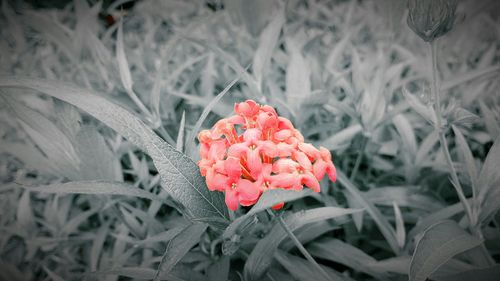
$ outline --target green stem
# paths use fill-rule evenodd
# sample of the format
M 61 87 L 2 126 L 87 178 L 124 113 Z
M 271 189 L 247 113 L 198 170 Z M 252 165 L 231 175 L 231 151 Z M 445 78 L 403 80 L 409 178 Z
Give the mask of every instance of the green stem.
M 325 276 L 327 280 L 331 279 L 329 275 L 315 260 L 305 248 L 295 235 L 293 233 L 286 223 L 280 215 L 277 215 L 269 210 L 267 211 L 273 216 L 277 217 L 278 221 L 292 241 L 293 241 L 295 245 L 308 261 L 315 267 L 316 267 L 319 272 Z
M 470 227 L 472 230 L 475 226 L 476 222 L 472 214 L 471 208 L 463 192 L 463 189 L 458 178 L 457 173 L 452 161 L 447 142 L 446 137 L 446 131 L 442 127 L 442 120 L 440 99 L 439 88 L 439 81 L 437 65 L 437 46 L 436 41 L 431 41 L 429 44 L 431 56 L 432 74 L 432 81 L 431 90 L 434 100 L 434 106 L 436 117 L 435 128 L 438 132 L 440 142 L 440 146 L 442 147 L 446 161 L 451 171 L 452 184 L 456 191 L 460 201 L 463 205 L 470 223 Z

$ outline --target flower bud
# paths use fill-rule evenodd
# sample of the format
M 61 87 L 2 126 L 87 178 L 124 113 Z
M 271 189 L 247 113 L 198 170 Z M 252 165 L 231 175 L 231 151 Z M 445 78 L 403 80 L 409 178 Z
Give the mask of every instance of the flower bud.
M 452 29 L 456 16 L 457 0 L 409 0 L 408 3 L 409 13 L 407 21 L 410 28 L 426 42 L 430 42 L 439 37 L 445 34 Z

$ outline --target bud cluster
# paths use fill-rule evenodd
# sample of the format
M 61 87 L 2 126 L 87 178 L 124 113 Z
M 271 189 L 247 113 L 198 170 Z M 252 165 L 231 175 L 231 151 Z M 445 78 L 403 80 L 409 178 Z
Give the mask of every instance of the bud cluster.
M 408 19 L 407 19 L 409 27 L 426 42 L 430 42 L 439 37 L 449 32 L 452 28 L 456 18 L 456 14 L 457 0 L 409 0 L 408 4 L 409 12 Z

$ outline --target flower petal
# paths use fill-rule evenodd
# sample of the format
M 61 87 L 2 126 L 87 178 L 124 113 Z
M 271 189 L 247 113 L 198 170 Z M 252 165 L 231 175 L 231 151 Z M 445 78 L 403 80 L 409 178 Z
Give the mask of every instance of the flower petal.
M 278 127 L 280 130 L 283 129 L 293 129 L 294 127 L 290 120 L 284 117 L 279 116 L 278 119 Z
M 262 170 L 262 160 L 260 156 L 259 149 L 254 149 L 256 150 L 249 149 L 247 152 L 247 160 L 246 162 L 249 169 L 251 175 L 254 179 L 258 177 Z
M 250 128 L 245 131 L 243 135 L 243 138 L 247 145 L 250 145 L 255 144 L 260 140 L 262 136 L 262 132 L 259 129 L 255 128 Z
M 291 137 L 292 135 L 292 131 L 287 129 L 285 129 L 283 130 L 278 131 L 274 134 L 274 138 L 278 140 L 279 141 L 284 141 Z
M 270 112 L 262 112 L 258 115 L 257 120 L 257 122 L 263 131 L 268 130 L 273 128 L 277 128 L 278 122 L 276 115 Z
M 241 205 L 246 206 L 250 205 L 255 204 L 258 199 L 260 196 L 260 189 L 255 183 L 245 179 L 240 179 L 237 184 L 236 188 L 238 192 L 238 197 L 241 204 Z
M 251 100 L 247 100 L 247 101 L 240 103 L 236 103 L 234 109 L 237 114 L 247 117 L 252 117 L 258 113 L 259 111 L 259 106 L 255 101 Z
M 209 150 L 209 158 L 216 160 L 223 160 L 226 154 L 226 149 L 227 141 L 223 139 L 212 142 L 212 143 Z
M 318 159 L 313 165 L 313 172 L 315 176 L 318 181 L 322 179 L 324 176 L 326 172 L 327 168 L 327 163 L 321 159 Z
M 320 154 L 322 159 L 327 162 L 330 162 L 332 158 L 331 159 L 331 154 L 329 150 L 323 147 L 320 147 Z
M 242 156 L 246 156 L 247 152 L 249 149 L 247 145 L 243 143 L 238 143 L 231 145 L 228 150 L 228 157 L 232 157 L 241 158 Z
M 334 166 L 332 162 L 330 166 L 329 164 L 326 170 L 327 173 L 329 178 L 332 182 L 336 182 L 337 175 L 335 166 Z
M 238 204 L 239 206 L 238 200 L 237 191 L 231 188 L 227 188 L 225 194 L 225 202 L 227 206 L 230 210 L 235 211 L 238 209 Z
M 223 191 L 227 189 L 228 187 L 228 178 L 220 173 L 216 173 L 213 169 L 208 169 L 207 172 L 206 177 L 206 181 L 208 189 L 212 191 Z
M 282 173 L 275 175 L 271 176 L 271 178 L 270 182 L 272 186 L 278 188 L 289 189 L 294 187 L 298 185 L 300 185 L 300 177 L 298 173 Z
M 319 192 L 320 190 L 320 185 L 318 181 L 314 176 L 313 174 L 309 173 L 305 173 L 301 175 L 301 183 L 312 189 L 315 192 Z
M 295 151 L 293 155 L 296 160 L 300 165 L 303 169 L 310 171 L 312 169 L 312 165 L 310 160 L 309 159 L 306 155 L 306 154 L 300 151 Z
M 210 130 L 202 130 L 198 135 L 198 139 L 200 142 L 201 143 L 211 143 L 213 139 L 212 139 Z
M 273 206 L 272 207 L 273 210 L 278 210 L 282 208 L 283 208 L 283 207 L 285 203 L 286 202 L 282 202 L 280 203 L 279 203 Z
M 273 172 L 278 173 L 292 173 L 296 172 L 298 167 L 299 167 L 299 164 L 291 159 L 285 158 L 284 158 L 277 160 L 273 165 Z
M 224 162 L 224 169 L 226 173 L 230 179 L 237 179 L 241 177 L 242 173 L 240 162 L 239 158 L 229 156 Z
M 308 143 L 299 143 L 298 146 L 299 150 L 300 150 L 303 152 L 312 160 L 320 157 L 320 155 L 319 150 L 315 148 L 312 144 Z
M 293 146 L 282 142 L 281 142 L 276 145 L 277 151 L 277 155 L 282 158 L 291 156 L 294 150 Z

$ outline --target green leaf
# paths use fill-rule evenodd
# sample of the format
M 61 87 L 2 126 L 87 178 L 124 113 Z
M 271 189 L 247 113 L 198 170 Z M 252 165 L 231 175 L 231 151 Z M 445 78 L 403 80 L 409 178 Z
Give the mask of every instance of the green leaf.
M 490 267 L 470 270 L 451 275 L 441 276 L 438 281 L 497 281 L 500 274 L 500 264 L 496 264 Z
M 30 192 L 26 190 L 22 193 L 21 197 L 17 206 L 17 215 L 16 213 L 17 224 L 21 227 L 28 233 L 35 228 L 36 224 L 35 223 L 35 218 L 33 213 L 31 201 L 30 196 Z
M 415 134 L 412 126 L 406 117 L 402 114 L 397 114 L 399 115 L 394 116 L 392 120 L 393 120 L 393 123 L 401 137 L 403 143 L 406 148 L 405 150 L 407 149 L 411 156 L 415 155 L 417 151 L 417 146 Z
M 409 93 L 407 89 L 403 87 L 403 94 L 410 107 L 420 115 L 428 122 L 432 125 L 436 123 L 436 118 L 433 109 L 419 101 L 413 94 Z
M 351 268 L 356 271 L 364 272 L 377 278 L 378 279 L 382 279 L 382 274 L 373 270 L 366 265 L 376 262 L 376 260 L 361 250 L 349 244 L 337 239 L 330 239 L 326 241 L 312 243 L 307 249 L 312 256 L 342 264 Z
M 25 87 L 39 91 L 72 104 L 87 112 L 119 133 L 150 155 L 161 176 L 163 186 L 173 198 L 186 207 L 186 214 L 189 218 L 201 220 L 217 217 L 227 219 L 228 215 L 223 196 L 221 192 L 210 192 L 204 182 L 195 163 L 185 155 L 175 149 L 159 137 L 137 117 L 121 107 L 101 97 L 86 90 L 68 84 L 41 79 L 2 77 L 0 81 L 0 87 Z
M 456 141 L 462 157 L 466 165 L 468 174 L 472 183 L 472 187 L 475 196 L 477 193 L 477 181 L 478 173 L 477 168 L 475 164 L 474 158 L 465 138 L 461 132 L 459 128 L 452 124 L 452 128 L 454 132 Z
M 359 124 L 354 124 L 336 133 L 330 137 L 322 141 L 322 145 L 331 150 L 335 150 L 340 148 L 351 142 L 354 137 L 363 130 L 362 126 Z
M 195 138 L 207 116 L 211 112 L 214 107 L 225 94 L 229 92 L 229 91 L 235 84 L 240 78 L 240 75 L 231 81 L 215 98 L 214 98 L 210 101 L 208 105 L 205 106 L 202 113 L 195 124 L 187 140 L 186 147 L 186 151 L 189 152 L 193 151 L 193 147 Z
M 289 53 L 289 61 L 286 70 L 286 100 L 289 106 L 294 110 L 299 110 L 304 102 L 311 97 L 311 68 L 305 57 L 302 55 L 300 42 L 291 38 L 287 38 L 286 42 L 286 46 Z
M 25 189 L 31 191 L 46 193 L 63 194 L 94 194 L 117 195 L 121 195 L 130 196 L 152 200 L 162 200 L 154 194 L 153 194 L 144 190 L 123 182 L 99 181 L 73 181 L 75 182 L 57 183 L 47 185 L 35 186 L 29 186 L 21 185 L 19 186 Z
M 45 266 L 43 267 L 47 274 L 50 278 L 53 281 L 65 281 L 65 279 L 64 279 L 55 273 L 51 271 L 46 267 Z
M 442 265 L 458 254 L 475 247 L 479 246 L 483 241 L 471 235 L 457 225 L 456 221 L 446 220 L 433 225 L 425 231 L 422 237 L 417 243 L 410 265 L 409 277 L 410 281 L 424 281 Z
M 235 22 L 239 23 L 243 23 L 249 33 L 253 36 L 257 37 L 262 30 L 265 26 L 269 19 L 272 15 L 273 8 L 277 1 L 259 0 L 251 1 L 237 0 L 229 1 L 224 3 L 225 7 L 229 12 Z
M 407 275 L 408 273 L 411 257 L 409 256 L 398 256 L 396 257 L 390 258 L 382 260 L 371 262 L 366 265 L 372 270 L 381 273 L 397 273 Z
M 25 143 L 8 141 L 2 140 L 2 145 L 0 145 L 0 152 L 2 153 L 9 154 L 15 157 L 23 163 L 27 168 L 37 170 L 38 172 L 45 173 L 51 175 L 57 175 L 63 177 L 63 173 L 52 163 L 48 163 L 47 159 L 40 150 L 36 148 L 32 142 L 27 142 Z
M 155 270 L 153 269 L 142 267 L 123 267 L 110 270 L 106 270 L 97 272 L 91 275 L 117 275 L 131 278 L 134 280 L 150 280 L 154 278 L 155 274 Z M 160 275 L 161 280 L 178 281 L 204 281 L 206 280 L 203 275 L 198 272 L 191 269 L 185 266 L 178 266 L 169 273 L 164 273 Z
M 354 213 L 356 214 L 352 214 L 352 216 L 353 222 L 358 232 L 361 232 L 363 227 L 364 217 L 364 213 Z M 348 207 L 351 208 L 361 208 L 363 207 L 362 203 L 357 200 L 354 199 L 353 196 L 346 192 L 345 196 L 347 200 Z
M 102 252 L 103 252 L 103 247 L 105 240 L 107 236 L 110 231 L 109 227 L 109 223 L 105 223 L 104 225 L 100 227 L 97 231 L 94 239 L 92 243 L 91 251 L 89 256 L 90 262 L 89 261 L 91 271 L 96 271 L 97 269 L 99 258 L 100 257 Z
M 252 251 L 245 264 L 244 271 L 245 280 L 260 280 L 261 277 L 270 265 L 274 255 L 279 245 L 287 236 L 287 234 L 280 224 L 275 224 L 270 232 L 266 236 L 258 242 Z M 335 207 L 321 207 L 291 214 L 285 218 L 285 222 L 289 227 L 293 231 L 307 224 L 343 216 L 361 211 L 358 209 L 347 209 Z
M 265 74 L 269 71 L 269 66 L 271 63 L 271 58 L 276 47 L 279 37 L 281 29 L 285 22 L 284 11 L 281 9 L 279 9 L 273 19 L 266 27 L 262 32 L 260 36 L 259 44 L 253 58 L 253 64 L 252 69 L 258 85 L 260 90 L 262 87 L 262 79 Z
M 166 243 L 177 236 L 177 235 L 185 229 L 185 226 L 179 226 L 157 234 L 152 236 L 150 236 L 142 240 L 135 241 L 134 243 L 139 246 L 151 246 L 155 243 Z
M 207 276 L 209 281 L 227 281 L 228 279 L 229 272 L 230 268 L 230 257 L 228 256 L 222 256 L 222 257 L 210 266 L 207 271 Z
M 411 256 L 402 255 L 395 257 L 377 261 L 367 264 L 368 267 L 377 272 L 384 273 L 396 273 L 404 275 L 408 275 L 411 261 Z M 450 272 L 460 272 L 470 270 L 475 267 L 456 259 L 450 259 L 431 275 L 429 279 L 440 281 L 441 279 L 435 277 L 440 276 L 445 276 L 450 274 Z
M 429 155 L 435 145 L 439 140 L 438 135 L 438 131 L 434 130 L 426 136 L 421 142 L 416 154 L 415 157 L 414 163 L 419 166 L 423 165 L 426 159 L 430 158 Z
M 103 180 L 112 181 L 119 180 L 120 176 L 116 175 L 115 164 L 117 160 L 115 156 L 106 144 L 104 137 L 99 133 L 95 127 L 87 125 L 80 128 L 75 137 L 75 148 L 81 160 L 79 170 L 80 170 L 79 179 L 74 180 Z
M 443 208 L 432 213 L 427 216 L 420 219 L 415 227 L 409 231 L 407 236 L 410 240 L 415 237 L 420 233 L 424 231 L 432 225 L 440 221 L 451 218 L 453 216 L 462 212 L 463 212 L 463 203 L 459 202 Z
M 444 80 L 441 84 L 441 91 L 445 91 L 454 87 L 458 86 L 462 84 L 479 78 L 483 76 L 492 75 L 496 72 L 500 71 L 500 65 L 494 65 L 487 67 L 473 70 L 461 75 L 454 75 L 452 79 L 445 81 Z
M 61 236 L 69 235 L 77 231 L 79 226 L 84 222 L 88 220 L 90 217 L 98 212 L 102 209 L 99 205 L 90 209 L 80 213 L 72 218 L 65 222 L 64 227 L 63 225 L 59 231 L 59 232 Z
M 183 111 L 179 127 L 179 130 L 176 141 L 176 148 L 178 151 L 183 152 L 184 148 L 184 140 L 185 120 L 185 111 Z
M 228 239 L 232 237 L 236 232 L 241 224 L 247 219 L 259 212 L 268 209 L 277 204 L 283 202 L 288 202 L 292 201 L 308 196 L 312 195 L 314 193 L 309 189 L 305 189 L 301 191 L 288 190 L 280 189 L 275 189 L 273 190 L 269 190 L 263 193 L 258 202 L 244 215 L 239 217 L 232 222 L 225 230 L 223 234 L 223 239 Z
M 191 248 L 200 242 L 200 238 L 207 228 L 207 224 L 200 223 L 196 223 L 187 227 L 181 232 L 173 239 L 171 240 L 166 249 L 154 278 L 155 281 L 159 279 L 156 278 L 159 277 L 170 272 L 174 267 L 188 252 Z
M 22 127 L 33 141 L 43 152 L 47 158 L 48 165 L 52 166 L 61 172 L 56 174 L 69 178 L 74 179 L 78 177 L 78 168 L 80 160 L 70 140 L 53 122 L 40 113 L 16 100 L 13 96 L 1 96 L 1 100 L 5 102 L 18 118 Z
M 403 217 L 401 211 L 399 207 L 395 201 L 393 201 L 393 205 L 395 216 L 396 232 L 396 236 L 399 247 L 402 248 L 404 247 L 406 238 L 406 234 L 405 229 Z
M 341 274 L 337 272 L 326 266 L 322 266 L 324 270 L 328 273 L 329 277 L 327 280 L 325 275 L 320 273 L 316 270 L 311 267 L 309 262 L 306 260 L 282 251 L 277 251 L 275 258 L 280 264 L 284 267 L 298 280 L 305 281 L 313 280 L 322 281 L 320 280 L 329 281 L 342 281 L 346 280 Z
M 490 149 L 479 175 L 478 185 L 479 191 L 478 199 L 481 204 L 480 216 L 479 221 L 483 222 L 496 212 L 500 207 L 498 203 L 500 199 L 500 174 L 498 171 L 498 167 L 500 167 L 500 135 L 495 141 L 493 145 Z
M 342 229 L 340 225 L 332 223 L 327 220 L 326 221 L 322 221 L 306 225 L 296 230 L 294 234 L 300 242 L 304 245 L 310 242 L 313 242 L 323 235 L 334 230 Z M 289 251 L 296 247 L 295 242 L 289 239 L 283 241 L 280 245 L 280 249 L 288 252 Z
M 328 70 L 333 74 L 336 74 L 340 76 L 342 74 L 337 74 L 338 70 L 337 72 L 335 69 L 342 57 L 342 55 L 347 46 L 351 39 L 351 33 L 346 33 L 344 37 L 338 42 L 335 45 L 331 50 L 327 56 L 325 65 Z
M 396 202 L 399 206 L 419 209 L 430 212 L 441 209 L 446 206 L 442 202 L 428 195 L 422 193 L 419 187 L 407 185 L 408 186 L 386 186 L 374 188 L 362 193 L 366 199 L 376 205 L 393 206 L 393 202 Z
M 488 132 L 494 140 L 499 136 L 500 136 L 500 127 L 499 123 L 495 117 L 495 115 L 493 111 L 484 103 L 485 102 L 481 100 L 480 99 L 479 104 L 481 111 L 481 115 L 484 119 L 484 121 L 486 128 Z
M 247 71 L 238 61 L 234 56 L 227 52 L 222 49 L 213 43 L 206 40 L 189 36 L 189 34 L 184 34 L 183 37 L 188 40 L 199 45 L 207 48 L 211 50 L 216 54 L 230 67 L 236 72 L 247 85 L 252 92 L 259 96 L 262 96 L 262 93 L 259 91 L 258 86 L 255 80 Z
M 396 232 L 379 210 L 369 201 L 365 197 L 359 190 L 348 178 L 341 170 L 337 170 L 337 178 L 340 183 L 345 187 L 353 198 L 353 199 L 358 201 L 361 205 L 365 207 L 368 214 L 370 215 L 377 225 L 382 234 L 391 248 L 393 252 L 397 254 L 399 251 L 399 247 L 396 236 Z
M 121 81 L 124 87 L 127 92 L 132 92 L 133 87 L 133 83 L 130 71 L 128 62 L 124 51 L 123 32 L 123 25 L 121 20 L 118 28 L 116 46 L 116 58 L 118 63 L 118 67 Z

